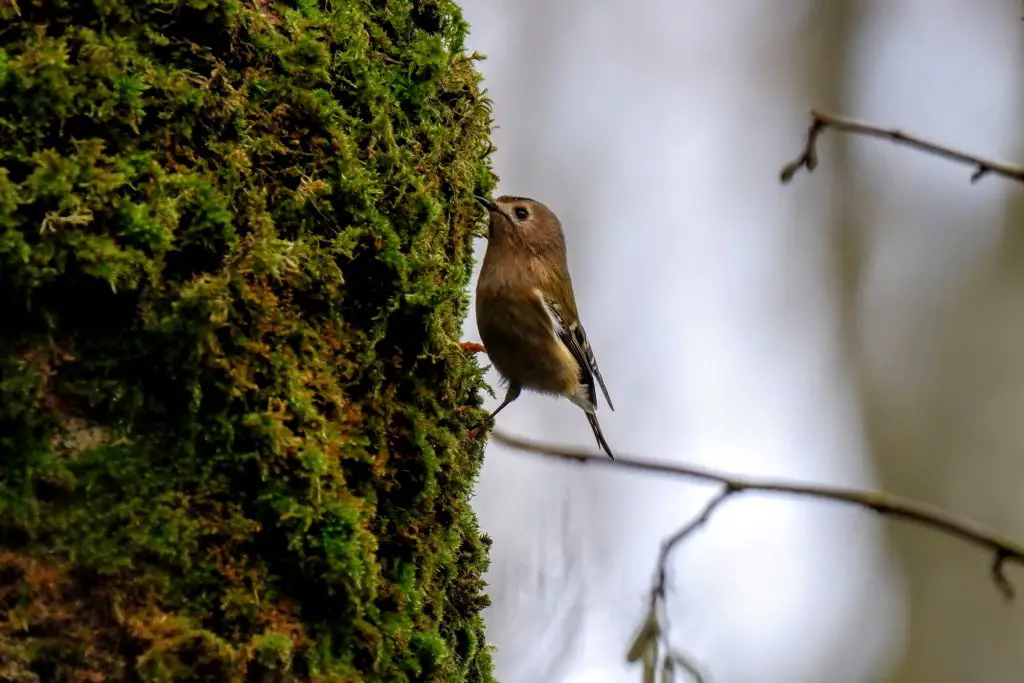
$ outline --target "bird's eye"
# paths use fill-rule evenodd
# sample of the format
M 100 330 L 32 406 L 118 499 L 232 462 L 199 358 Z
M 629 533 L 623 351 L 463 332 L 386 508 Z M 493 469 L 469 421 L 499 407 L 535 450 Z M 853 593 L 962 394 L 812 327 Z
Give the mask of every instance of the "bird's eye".
M 514 214 L 518 220 L 525 220 L 529 217 L 529 213 L 527 209 L 523 207 L 516 207 L 514 210 Z

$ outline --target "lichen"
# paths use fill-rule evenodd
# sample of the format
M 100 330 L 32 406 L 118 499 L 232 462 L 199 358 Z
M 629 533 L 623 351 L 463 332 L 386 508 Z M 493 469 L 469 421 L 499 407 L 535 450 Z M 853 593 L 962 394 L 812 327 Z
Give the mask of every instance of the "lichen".
M 487 545 L 468 502 L 482 456 L 481 444 L 464 436 L 480 417 L 481 369 L 457 347 L 472 264 L 471 237 L 482 225 L 471 194 L 491 190 L 489 106 L 463 41 L 468 28 L 451 0 L 365 2 L 358 0 L 21 0 L 0 5 L 0 679 L 19 681 L 492 681 L 482 622 Z

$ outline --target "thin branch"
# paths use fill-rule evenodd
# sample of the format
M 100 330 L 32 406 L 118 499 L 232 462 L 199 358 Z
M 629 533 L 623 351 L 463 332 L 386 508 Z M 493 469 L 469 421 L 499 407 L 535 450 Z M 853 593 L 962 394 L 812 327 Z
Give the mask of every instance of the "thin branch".
M 494 432 L 491 437 L 498 442 L 521 451 L 583 463 L 620 469 L 658 473 L 721 484 L 727 487 L 696 520 L 681 531 L 683 539 L 706 521 L 726 499 L 745 492 L 757 492 L 833 501 L 869 510 L 885 517 L 909 521 L 961 540 L 989 552 L 992 556 L 991 577 L 996 587 L 1008 601 L 1014 598 L 1014 590 L 1005 575 L 1005 566 L 1009 563 L 1024 565 L 1024 545 L 1011 540 L 972 521 L 954 516 L 936 507 L 910 499 L 868 490 L 822 485 L 792 483 L 775 480 L 741 477 L 690 465 L 679 465 L 618 456 L 614 461 L 596 454 L 552 446 Z
M 666 660 L 665 669 L 673 674 L 677 667 L 681 669 L 692 679 L 694 683 L 707 683 L 708 678 L 696 664 L 687 656 L 678 651 L 673 650 L 666 655 Z
M 915 136 L 893 128 L 886 128 L 813 109 L 810 111 L 811 122 L 807 130 L 806 139 L 803 151 L 795 160 L 783 167 L 780 173 L 780 181 L 787 184 L 802 167 L 812 173 L 818 165 L 817 143 L 820 136 L 828 129 L 883 139 L 975 168 L 970 181 L 975 182 L 988 174 L 994 174 L 1019 182 L 1024 182 L 1024 166 L 1009 164 L 984 158 Z
M 667 602 L 667 595 L 665 582 L 667 557 L 663 547 L 663 551 L 659 558 L 659 565 L 656 580 L 650 594 L 651 600 L 649 612 L 660 624 L 659 642 L 661 650 L 664 654 L 662 667 L 668 681 L 675 681 L 676 669 L 681 669 L 693 683 L 708 683 L 708 677 L 703 670 L 703 665 L 690 655 L 681 651 L 672 644 L 670 635 L 671 627 Z M 723 492 L 714 498 L 707 504 L 698 518 L 684 527 L 687 531 L 675 534 L 667 543 L 677 543 L 701 525 L 700 519 L 710 516 L 712 510 L 729 495 Z
M 668 560 L 672 550 L 679 544 L 707 522 L 716 509 L 727 500 L 729 496 L 736 492 L 728 483 L 720 492 L 708 502 L 696 517 L 668 538 L 662 542 L 658 560 L 655 585 L 652 591 L 652 602 L 665 596 L 667 587 L 667 572 Z

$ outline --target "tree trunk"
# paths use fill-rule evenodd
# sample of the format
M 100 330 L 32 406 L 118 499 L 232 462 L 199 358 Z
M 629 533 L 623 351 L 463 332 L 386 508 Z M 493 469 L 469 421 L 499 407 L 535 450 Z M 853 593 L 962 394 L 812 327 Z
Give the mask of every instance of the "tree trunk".
M 488 105 L 462 44 L 467 28 L 456 5 L 446 0 L 403 3 L 170 0 L 0 1 L 0 488 L 0 681 L 491 681 L 491 664 L 480 615 L 488 546 L 468 502 L 483 450 L 464 434 L 480 417 L 481 370 L 457 345 L 472 262 L 471 238 L 482 218 L 470 195 L 490 190 Z

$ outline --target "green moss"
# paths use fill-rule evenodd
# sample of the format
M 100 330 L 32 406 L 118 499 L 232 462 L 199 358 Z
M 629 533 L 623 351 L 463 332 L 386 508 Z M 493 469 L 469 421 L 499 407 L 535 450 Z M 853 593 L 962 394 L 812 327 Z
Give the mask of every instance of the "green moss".
M 468 29 L 451 0 L 401 1 L 24 0 L 0 10 L 0 340 L 0 660 L 0 675 L 27 681 L 491 681 L 491 666 L 481 618 L 487 547 L 468 502 L 483 452 L 464 435 L 480 416 L 481 369 L 457 346 L 472 263 L 471 238 L 482 219 L 471 194 L 489 191 L 489 107 L 462 41 Z

